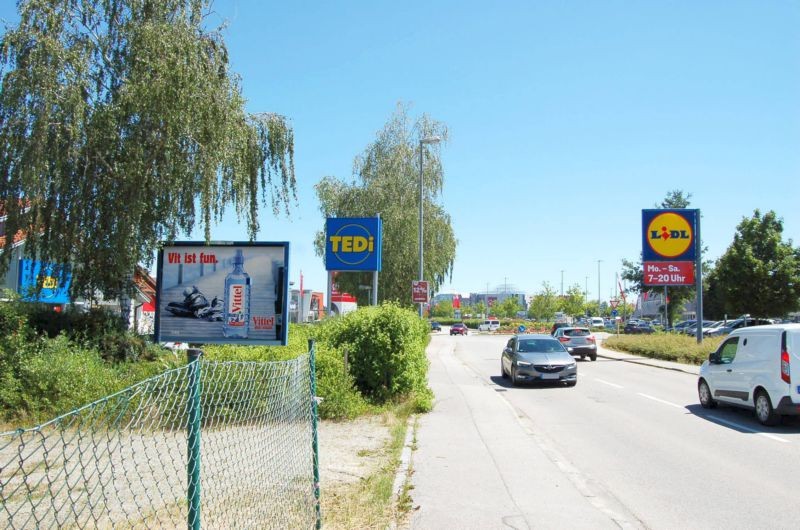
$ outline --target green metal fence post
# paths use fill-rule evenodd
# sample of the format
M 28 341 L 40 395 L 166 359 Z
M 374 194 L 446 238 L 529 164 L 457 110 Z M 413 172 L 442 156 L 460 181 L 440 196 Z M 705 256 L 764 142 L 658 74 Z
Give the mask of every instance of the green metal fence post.
M 202 415 L 201 400 L 201 366 L 199 361 L 203 350 L 195 349 L 187 349 L 188 369 L 188 397 L 187 401 L 188 415 L 188 458 L 187 469 L 188 487 L 187 491 L 188 513 L 188 530 L 201 530 L 201 519 L 200 458 L 201 440 L 200 436 Z
M 311 403 L 312 421 L 312 438 L 314 494 L 315 498 L 316 522 L 316 528 L 320 529 L 322 525 L 320 499 L 319 455 L 318 442 L 318 406 L 316 392 L 315 351 L 315 340 L 308 340 L 309 353 L 310 373 Z

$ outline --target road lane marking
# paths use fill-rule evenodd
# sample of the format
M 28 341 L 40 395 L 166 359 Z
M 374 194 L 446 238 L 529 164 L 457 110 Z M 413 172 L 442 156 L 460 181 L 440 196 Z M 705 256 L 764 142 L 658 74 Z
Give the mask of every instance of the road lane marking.
M 620 389 L 625 388 L 621 385 L 620 385 L 613 383 L 597 378 L 595 378 L 595 380 L 604 384 Z
M 677 408 L 684 410 L 686 408 L 685 407 L 659 398 L 642 393 L 638 393 L 638 395 L 657 402 Z
M 790 441 L 770 433 L 762 432 L 734 422 L 729 421 L 713 415 L 705 415 L 706 418 L 710 419 L 723 424 L 739 429 L 755 434 L 757 434 L 773 440 L 785 443 L 790 443 Z

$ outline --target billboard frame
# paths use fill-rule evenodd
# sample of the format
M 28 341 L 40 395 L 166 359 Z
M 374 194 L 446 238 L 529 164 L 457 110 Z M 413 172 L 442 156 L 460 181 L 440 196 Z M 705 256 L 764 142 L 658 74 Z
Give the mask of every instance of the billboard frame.
M 237 345 L 284 346 L 288 343 L 289 307 L 289 242 L 215 241 L 163 241 L 158 253 L 155 328 L 155 342 L 177 342 L 193 344 L 232 344 Z M 237 326 L 244 326 L 244 337 L 224 336 L 223 327 L 227 309 L 224 294 L 227 278 L 237 271 L 236 256 L 241 256 L 239 265 L 250 278 L 247 298 L 250 309 L 245 325 L 239 317 Z M 208 311 L 192 311 L 193 307 L 187 302 L 198 293 L 204 297 Z M 201 280 L 215 291 L 205 292 L 195 286 Z M 192 277 L 185 279 L 183 267 L 173 268 L 190 264 Z M 198 292 L 189 295 L 185 292 L 193 288 Z M 207 277 L 204 270 L 206 266 L 212 268 Z M 267 259 L 270 266 L 258 265 Z M 170 276 L 169 285 L 165 285 L 166 276 Z M 183 316 L 183 320 L 172 320 Z

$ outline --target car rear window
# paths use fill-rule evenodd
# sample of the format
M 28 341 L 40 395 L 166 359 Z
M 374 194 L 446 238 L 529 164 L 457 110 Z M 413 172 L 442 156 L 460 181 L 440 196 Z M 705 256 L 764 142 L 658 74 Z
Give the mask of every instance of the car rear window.
M 554 352 L 565 351 L 564 348 L 559 341 L 552 339 L 530 339 L 528 340 L 520 340 L 517 348 L 519 352 L 545 352 L 550 353 Z
M 591 334 L 589 330 L 581 329 L 575 329 L 571 330 L 566 330 L 564 331 L 564 335 L 571 337 L 580 337 L 587 336 Z

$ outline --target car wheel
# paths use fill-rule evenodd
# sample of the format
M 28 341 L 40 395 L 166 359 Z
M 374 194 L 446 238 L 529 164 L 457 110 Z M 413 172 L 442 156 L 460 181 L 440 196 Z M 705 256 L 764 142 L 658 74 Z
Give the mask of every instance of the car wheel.
M 566 386 L 571 387 L 572 387 L 576 386 L 577 382 L 577 380 L 575 381 L 570 381 L 566 383 Z
M 511 375 L 511 380 L 512 386 L 519 386 L 519 384 L 517 378 L 517 372 L 516 367 L 512 365 L 511 372 L 510 377 Z
M 780 422 L 780 415 L 776 413 L 771 403 L 771 401 L 768 395 L 765 391 L 761 390 L 756 394 L 755 401 L 755 412 L 758 420 L 762 425 L 773 426 Z
M 592 361 L 596 361 L 597 359 L 597 354 L 591 354 L 590 356 L 590 360 Z
M 581 354 L 580 356 L 580 360 L 583 361 L 585 360 L 585 355 Z
M 504 379 L 508 379 L 509 376 L 508 375 L 505 370 L 502 360 L 501 361 L 501 377 Z
M 713 399 L 712 394 L 708 385 L 705 380 L 701 379 L 698 384 L 698 394 L 700 403 L 702 407 L 708 409 L 712 409 L 717 407 L 717 402 Z

